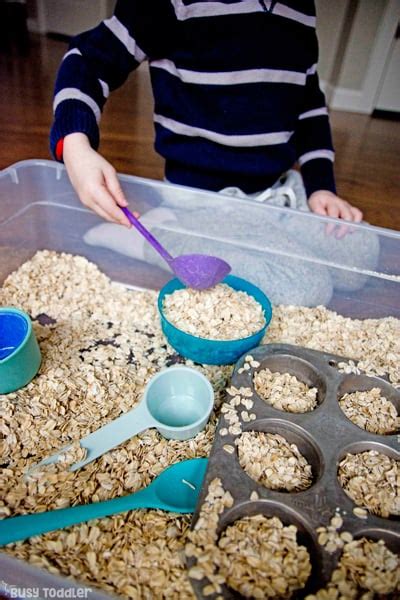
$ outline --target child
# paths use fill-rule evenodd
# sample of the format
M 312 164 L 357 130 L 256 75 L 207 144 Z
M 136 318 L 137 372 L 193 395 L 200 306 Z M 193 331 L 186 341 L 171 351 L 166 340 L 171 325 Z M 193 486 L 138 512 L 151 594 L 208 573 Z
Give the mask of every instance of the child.
M 261 197 L 274 197 L 278 204 L 286 203 L 287 194 L 279 191 L 282 184 L 296 195 L 292 207 L 354 222 L 362 221 L 361 211 L 336 195 L 333 167 L 334 156 L 328 114 L 316 71 L 318 54 L 314 3 L 310 0 L 287 0 L 283 3 L 264 0 L 118 0 L 114 15 L 94 29 L 74 38 L 58 72 L 54 102 L 55 118 L 51 133 L 51 145 L 55 158 L 64 161 L 71 181 L 83 203 L 108 221 L 130 226 L 119 207 L 128 205 L 113 168 L 97 151 L 101 113 L 109 93 L 123 83 L 131 71 L 146 59 L 150 66 L 154 98 L 155 148 L 165 158 L 165 178 L 173 183 L 250 197 L 267 190 Z M 335 236 L 343 242 L 337 258 L 351 259 L 358 244 L 372 245 L 368 267 L 376 262 L 377 254 L 376 242 L 363 238 L 363 232 L 347 236 L 345 227 L 341 227 Z M 267 237 L 274 228 L 270 243 L 274 246 L 285 240 L 276 222 L 259 233 Z M 101 235 L 88 236 L 92 243 L 110 245 L 110 231 L 103 228 Z M 173 211 L 154 215 L 149 219 L 155 226 L 174 217 Z M 310 243 L 292 227 L 290 233 L 294 245 Z M 304 186 L 290 169 L 296 161 L 300 167 Z M 320 252 L 319 239 L 314 239 L 310 252 Z M 330 280 L 322 297 L 325 301 L 333 284 Z M 139 239 L 131 247 L 132 255 L 137 255 Z M 320 295 L 303 301 L 308 304 L 318 302 Z M 169 239 L 169 250 L 174 251 L 174 239 Z M 275 275 L 276 288 L 280 288 L 279 277 Z M 325 252 L 331 254 L 330 241 Z M 253 231 L 242 231 L 247 237 Z

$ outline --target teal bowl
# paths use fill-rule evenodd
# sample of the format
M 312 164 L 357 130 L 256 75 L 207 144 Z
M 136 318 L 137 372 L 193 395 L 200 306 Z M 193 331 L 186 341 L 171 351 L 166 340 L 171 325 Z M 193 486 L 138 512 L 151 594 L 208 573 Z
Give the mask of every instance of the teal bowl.
M 266 322 L 265 326 L 253 335 L 244 338 L 232 340 L 211 340 L 194 336 L 179 329 L 166 319 L 163 310 L 163 301 L 165 296 L 185 287 L 177 278 L 170 280 L 161 290 L 158 297 L 158 309 L 160 314 L 162 330 L 169 343 L 180 355 L 197 363 L 212 365 L 222 365 L 233 364 L 244 354 L 259 345 L 272 318 L 272 306 L 267 296 L 256 286 L 245 280 L 229 274 L 222 282 L 236 290 L 245 292 L 254 298 L 263 308 Z
M 0 394 L 6 394 L 17 390 L 23 387 L 32 380 L 38 371 L 41 363 L 41 355 L 38 343 L 35 336 L 29 316 L 21 310 L 10 307 L 0 308 Z

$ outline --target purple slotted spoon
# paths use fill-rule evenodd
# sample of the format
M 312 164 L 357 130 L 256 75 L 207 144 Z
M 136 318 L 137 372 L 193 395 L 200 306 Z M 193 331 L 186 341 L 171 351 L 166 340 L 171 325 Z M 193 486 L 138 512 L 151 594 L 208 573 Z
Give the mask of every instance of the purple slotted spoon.
M 160 243 L 126 207 L 121 208 L 131 223 L 144 237 L 162 257 L 167 263 L 178 279 L 185 285 L 191 288 L 198 289 L 206 289 L 214 286 L 223 280 L 226 275 L 231 271 L 230 265 L 220 258 L 208 255 L 198 254 L 191 254 L 183 255 L 173 258 L 168 252 Z

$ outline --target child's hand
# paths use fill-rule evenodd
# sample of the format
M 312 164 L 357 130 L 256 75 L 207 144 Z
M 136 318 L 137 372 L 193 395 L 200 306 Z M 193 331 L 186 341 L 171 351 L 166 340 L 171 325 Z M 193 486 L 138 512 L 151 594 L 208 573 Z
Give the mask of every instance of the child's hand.
M 320 190 L 311 194 L 308 203 L 311 210 L 313 212 L 320 215 L 343 219 L 352 222 L 361 222 L 363 215 L 361 211 L 346 201 L 340 198 L 330 191 L 324 190 Z M 338 229 L 335 236 L 339 239 L 352 232 L 352 230 L 343 224 Z M 328 235 L 332 234 L 336 227 L 333 223 L 329 223 L 326 228 L 326 231 Z
M 74 133 L 64 137 L 63 154 L 64 162 L 71 182 L 83 204 L 94 211 L 100 216 L 108 221 L 131 227 L 130 223 L 119 207 L 127 207 L 128 203 L 120 186 L 114 167 L 97 152 L 91 148 L 89 141 L 86 135 L 82 133 Z

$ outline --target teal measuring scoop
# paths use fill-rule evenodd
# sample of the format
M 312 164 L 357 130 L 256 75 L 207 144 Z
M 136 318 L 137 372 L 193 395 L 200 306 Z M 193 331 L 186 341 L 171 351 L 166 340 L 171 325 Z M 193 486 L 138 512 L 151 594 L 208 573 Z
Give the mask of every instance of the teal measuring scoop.
M 168 439 L 184 440 L 192 438 L 203 429 L 207 422 L 214 405 L 214 391 L 208 379 L 197 370 L 184 366 L 178 366 L 165 369 L 154 376 L 146 386 L 142 400 L 138 406 L 80 440 L 80 446 L 86 450 L 86 457 L 70 467 L 71 472 L 79 469 L 115 447 L 148 428 L 157 428 L 161 435 Z M 26 474 L 26 476 L 42 466 L 58 462 L 60 456 L 66 453 L 71 446 L 69 445 L 32 467 Z
M 166 469 L 147 487 L 133 494 L 101 502 L 76 506 L 68 508 L 8 518 L 0 520 L 0 546 L 54 530 L 63 528 L 97 518 L 105 517 L 117 513 L 140 508 L 151 508 L 180 513 L 194 513 L 199 493 L 201 489 L 208 462 L 207 458 L 195 458 L 176 463 Z
M 0 307 L 0 394 L 5 394 L 16 391 L 29 383 L 38 372 L 41 362 L 41 356 L 40 349 L 33 330 L 31 321 L 28 314 L 21 310 L 13 307 Z

